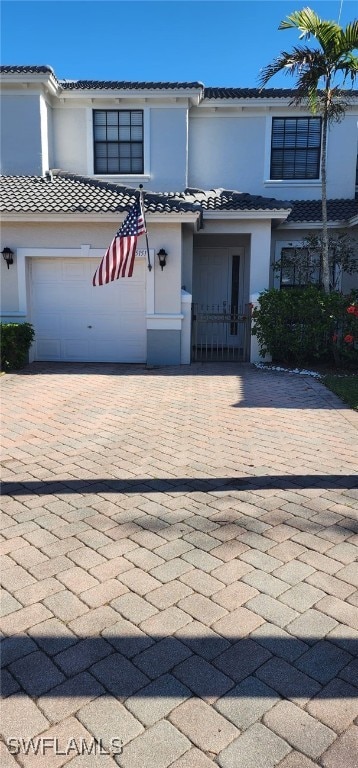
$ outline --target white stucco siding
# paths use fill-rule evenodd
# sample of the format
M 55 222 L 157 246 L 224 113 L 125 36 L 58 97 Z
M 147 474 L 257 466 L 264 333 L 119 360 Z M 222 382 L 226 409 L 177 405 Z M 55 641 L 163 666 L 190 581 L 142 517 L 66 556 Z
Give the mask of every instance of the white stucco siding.
M 128 183 L 139 178 L 149 190 L 155 191 L 176 190 L 184 189 L 187 184 L 187 107 L 163 108 L 154 106 L 149 108 L 145 103 L 120 103 L 106 102 L 103 109 L 144 109 L 144 178 L 140 179 L 140 175 L 100 175 L 101 179 Z M 88 106 L 62 105 L 53 109 L 53 166 L 66 171 L 89 175 L 94 174 L 92 109 Z
M 301 199 L 319 199 L 321 194 L 321 179 L 309 180 L 270 180 L 271 134 L 272 118 L 276 116 L 293 117 L 292 109 L 272 108 L 269 114 L 263 110 L 261 114 L 252 114 L 233 111 L 231 116 L 219 107 L 210 114 L 209 109 L 193 109 L 190 115 L 189 126 L 189 186 L 204 188 L 222 187 L 284 200 Z M 329 128 L 327 155 L 327 194 L 329 198 L 353 198 L 355 193 L 355 179 L 357 155 L 357 122 L 358 114 L 349 111 L 341 123 L 335 123 Z M 298 109 L 294 114 L 303 117 L 310 114 Z
M 201 188 L 208 189 L 215 187 L 221 187 L 247 192 L 262 192 L 262 186 L 264 171 L 265 133 L 265 117 L 224 116 L 219 118 L 216 114 L 192 117 L 189 123 L 189 186 L 197 186 Z
M 41 122 L 40 95 L 11 95 L 3 94 L 1 100 L 1 173 L 11 175 L 41 175 L 43 171 L 43 149 L 41 139 Z
M 333 124 L 329 131 L 327 146 L 327 197 L 332 199 L 351 198 L 355 197 L 355 190 L 356 168 L 358 145 L 358 112 L 354 115 L 348 113 L 342 122 Z
M 168 254 L 166 266 L 161 270 L 158 263 L 155 267 L 155 313 L 180 313 L 181 309 L 181 277 L 182 273 L 181 260 L 182 245 L 181 234 L 181 224 L 175 224 L 163 226 L 155 225 L 151 227 L 148 223 L 148 235 L 150 248 L 154 248 L 156 253 L 162 246 Z M 159 262 L 156 255 L 156 262 Z
M 92 171 L 89 169 L 87 160 L 88 148 L 87 111 L 85 108 L 60 108 L 56 107 L 53 111 L 53 167 L 61 169 L 65 171 L 86 175 Z
M 342 123 L 334 123 L 329 126 L 327 141 L 327 199 L 340 199 L 353 198 L 355 194 L 355 188 L 358 130 L 357 126 L 358 114 L 347 113 Z M 270 123 L 270 118 L 268 118 L 266 137 L 265 177 L 263 194 L 285 200 L 310 199 L 321 199 L 321 176 L 316 180 L 309 181 L 299 180 L 291 182 L 287 180 L 269 182 Z
M 181 191 L 187 186 L 187 108 L 151 108 L 150 113 L 150 183 L 148 187 L 154 191 Z
M 18 297 L 17 265 L 15 264 L 8 268 L 3 258 L 1 258 L 0 269 L 0 304 L 1 312 L 17 312 L 19 308 Z M 6 233 L 2 231 L 2 242 L 0 246 L 1 251 L 5 246 L 10 247 L 9 243 L 11 242 L 6 239 Z

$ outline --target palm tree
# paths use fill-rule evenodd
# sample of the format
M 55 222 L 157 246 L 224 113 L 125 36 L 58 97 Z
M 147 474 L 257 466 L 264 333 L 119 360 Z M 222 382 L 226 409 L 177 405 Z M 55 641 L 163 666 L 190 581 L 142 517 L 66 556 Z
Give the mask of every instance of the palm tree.
M 297 45 L 289 52 L 283 52 L 263 69 L 259 77 L 259 86 L 264 87 L 273 76 L 282 71 L 296 77 L 296 92 L 292 100 L 293 104 L 307 103 L 312 113 L 319 113 L 322 117 L 322 142 L 321 165 L 322 199 L 322 282 L 324 290 L 328 293 L 330 289 L 330 281 L 328 253 L 329 249 L 327 215 L 327 187 L 326 156 L 328 127 L 330 123 L 341 120 L 345 113 L 350 93 L 344 87 L 348 79 L 353 87 L 358 71 L 358 57 L 352 53 L 358 48 L 358 19 L 351 22 L 344 29 L 335 21 L 321 20 L 314 11 L 307 7 L 299 11 L 295 11 L 279 24 L 279 30 L 296 28 L 300 33 L 300 38 L 307 42 L 312 36 L 319 45 L 315 48 L 304 45 Z

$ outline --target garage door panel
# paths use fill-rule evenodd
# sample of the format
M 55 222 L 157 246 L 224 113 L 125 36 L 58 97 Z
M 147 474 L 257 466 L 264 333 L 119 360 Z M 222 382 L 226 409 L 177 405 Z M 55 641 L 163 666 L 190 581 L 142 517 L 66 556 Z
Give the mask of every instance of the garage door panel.
M 140 309 L 144 303 L 144 289 L 141 289 L 141 286 L 129 286 L 127 283 L 125 286 L 121 286 L 119 297 L 119 302 L 120 308 L 122 312 L 133 311 L 140 311 Z
M 36 337 L 42 339 L 57 338 L 61 337 L 62 330 L 61 325 L 62 327 L 61 316 L 57 313 L 47 313 L 41 312 L 37 313 L 36 326 Z
M 89 303 L 86 295 L 86 291 L 81 288 L 81 283 L 77 286 L 69 285 L 64 289 L 64 283 L 60 280 L 55 283 L 38 283 L 34 288 L 32 296 L 33 300 L 33 306 L 37 312 L 55 310 L 61 312 L 66 311 L 76 306 L 76 310 L 85 309 Z
M 38 338 L 36 343 L 37 345 L 37 355 L 36 359 L 41 360 L 55 361 L 59 361 L 62 359 L 61 354 L 61 343 L 59 339 L 50 339 Z
M 137 279 L 124 279 L 104 286 L 93 288 L 92 279 L 97 263 L 96 259 L 69 259 L 34 259 L 32 265 L 32 315 L 31 319 L 35 329 L 35 359 L 44 360 L 111 362 L 145 362 L 146 356 L 145 287 L 145 270 L 143 261 L 137 267 Z
M 50 311 L 58 308 L 59 294 L 59 286 L 62 282 L 60 280 L 56 282 L 39 282 L 33 285 L 32 297 L 33 305 L 38 312 Z
M 88 263 L 84 263 L 86 260 L 78 259 L 64 259 L 62 262 L 62 279 L 66 282 L 72 282 L 75 280 L 81 280 L 86 281 L 88 278 L 89 267 Z
M 60 261 L 55 259 L 50 260 L 36 259 L 38 260 L 32 259 L 32 276 L 34 285 L 50 282 L 54 282 L 55 283 L 62 280 L 62 265 Z
M 61 335 L 65 338 L 73 338 L 86 339 L 90 334 L 94 321 L 87 311 L 82 313 L 76 312 L 68 312 L 62 317 L 61 328 Z
M 62 342 L 62 359 L 75 362 L 75 361 L 79 361 L 84 362 L 93 360 L 91 345 L 88 341 L 84 340 L 68 339 L 64 339 Z

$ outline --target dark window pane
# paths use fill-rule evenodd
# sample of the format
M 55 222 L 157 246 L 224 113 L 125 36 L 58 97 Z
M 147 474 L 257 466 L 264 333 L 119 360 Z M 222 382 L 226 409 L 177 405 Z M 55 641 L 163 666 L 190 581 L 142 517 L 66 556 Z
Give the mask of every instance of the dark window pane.
M 118 124 L 118 113 L 114 111 L 108 111 L 107 114 L 107 125 L 110 126 L 117 126 Z
M 122 126 L 129 126 L 130 124 L 130 112 L 125 111 L 121 111 L 120 113 L 119 111 L 119 124 Z
M 121 145 L 120 143 L 119 150 L 121 159 L 124 158 L 130 158 L 131 154 L 131 147 L 129 143 L 126 144 L 122 143 Z
M 141 111 L 132 111 L 131 114 L 131 124 L 134 126 L 143 125 L 143 112 Z
M 319 178 L 320 170 L 321 126 L 321 118 L 273 118 L 272 123 L 271 154 L 271 165 L 270 178 L 275 179 L 314 179 Z
M 127 126 L 122 126 L 122 124 L 119 128 L 119 140 L 122 141 L 129 141 L 131 138 L 131 130 L 129 125 Z
M 107 144 L 105 143 L 101 143 L 97 142 L 96 145 L 96 156 L 98 159 L 103 158 L 107 156 Z
M 109 158 L 118 157 L 119 151 L 119 147 L 117 143 L 112 143 L 108 144 L 108 156 Z
M 104 159 L 98 159 L 96 163 L 96 172 L 101 173 L 106 173 L 107 171 L 107 161 Z
M 107 140 L 110 141 L 118 141 L 118 126 L 109 126 L 111 125 L 107 126 Z
M 315 254 L 311 254 L 304 248 L 298 248 L 290 247 L 281 249 L 281 263 L 280 288 L 303 286 L 313 284 L 319 285 L 321 280 L 320 257 Z
M 140 144 L 132 144 L 132 157 L 135 158 L 142 158 L 142 145 Z
M 132 126 L 131 131 L 131 139 L 134 141 L 142 141 L 143 139 L 143 131 L 142 126 Z
M 132 161 L 132 171 L 135 173 L 142 173 L 143 169 L 142 160 L 140 159 L 133 158 Z
M 108 173 L 118 173 L 119 171 L 119 163 L 117 158 L 109 158 L 108 161 Z
M 95 140 L 106 140 L 107 136 L 106 135 L 106 127 L 104 126 L 99 126 L 95 125 L 94 130 L 94 134 Z
M 94 167 L 95 173 L 143 173 L 143 110 L 94 110 L 93 117 L 94 143 Z
M 94 114 L 94 124 L 100 126 L 106 125 L 106 112 L 104 111 L 96 111 Z

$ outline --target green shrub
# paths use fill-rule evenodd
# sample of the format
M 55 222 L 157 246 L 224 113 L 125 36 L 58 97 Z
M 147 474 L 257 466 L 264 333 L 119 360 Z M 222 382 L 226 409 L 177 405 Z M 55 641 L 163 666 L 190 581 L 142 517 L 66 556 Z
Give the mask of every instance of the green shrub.
M 35 335 L 33 327 L 30 323 L 0 323 L 1 337 L 1 370 L 19 369 L 28 363 L 28 355 L 30 347 Z
M 353 292 L 347 297 L 338 292 L 325 293 L 318 287 L 311 285 L 304 288 L 293 288 L 289 290 L 270 289 L 261 294 L 258 301 L 259 306 L 254 309 L 252 333 L 256 335 L 263 355 L 270 354 L 275 362 L 300 365 L 311 362 L 333 362 L 337 364 L 353 365 L 358 363 L 358 292 Z

